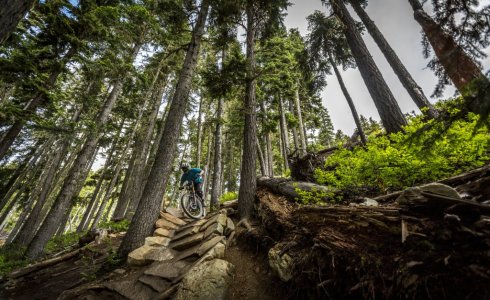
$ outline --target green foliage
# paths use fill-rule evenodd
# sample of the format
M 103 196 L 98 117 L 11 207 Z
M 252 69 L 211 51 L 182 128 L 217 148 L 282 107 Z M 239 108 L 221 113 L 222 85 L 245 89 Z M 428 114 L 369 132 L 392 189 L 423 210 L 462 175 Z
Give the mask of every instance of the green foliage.
M 295 190 L 298 194 L 299 197 L 296 198 L 295 201 L 301 204 L 310 205 L 324 205 L 327 203 L 325 199 L 332 199 L 328 201 L 334 204 L 335 200 L 335 195 L 333 192 L 329 192 L 321 190 L 312 189 L 311 191 L 305 191 L 298 188 L 295 188 Z
M 489 146 L 490 136 L 487 128 L 477 128 L 478 116 L 471 114 L 465 119 L 455 121 L 443 134 L 435 120 L 428 121 L 434 126 L 427 127 L 427 123 L 422 122 L 422 117 L 414 117 L 405 129 L 405 133 L 401 132 L 385 136 L 371 137 L 365 148 L 358 147 L 352 151 L 341 149 L 328 158 L 324 169 L 317 169 L 314 174 L 318 183 L 339 188 L 351 196 L 362 193 L 383 193 L 437 180 L 460 173 L 469 169 L 479 167 L 489 160 Z M 428 127 L 428 130 L 420 130 Z
M 4 276 L 9 273 L 15 269 L 23 267 L 27 265 L 28 261 L 23 256 L 25 249 L 26 248 L 12 245 L 8 245 L 0 248 L 0 276 Z
M 238 199 L 238 193 L 234 192 L 227 192 L 222 195 L 220 199 L 220 203 L 224 203 L 225 202 L 234 200 Z
M 106 229 L 111 230 L 118 232 L 122 232 L 127 231 L 128 227 L 129 229 L 130 221 L 128 220 L 124 219 L 122 220 L 117 222 L 113 221 L 103 222 L 99 223 L 98 227 L 102 229 Z
M 55 236 L 50 240 L 48 242 L 44 250 L 47 255 L 57 253 L 67 249 L 67 248 L 78 244 L 79 238 L 85 234 L 84 232 L 78 233 L 80 232 L 72 232 L 70 233 L 64 234 L 60 236 Z

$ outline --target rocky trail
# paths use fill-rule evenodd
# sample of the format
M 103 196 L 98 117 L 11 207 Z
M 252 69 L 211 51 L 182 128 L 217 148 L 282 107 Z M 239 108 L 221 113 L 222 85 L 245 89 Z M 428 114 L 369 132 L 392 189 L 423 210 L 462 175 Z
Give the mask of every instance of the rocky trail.
M 1 282 L 0 299 L 300 299 L 377 298 L 488 299 L 490 295 L 490 207 L 487 202 L 490 197 L 490 171 L 489 166 L 442 181 L 371 199 L 365 198 L 347 205 L 308 206 L 294 203 L 295 186 L 306 190 L 317 188 L 310 183 L 292 182 L 287 180 L 262 178 L 258 180 L 256 215 L 246 226 L 238 225 L 236 201 L 227 203 L 218 211 L 201 220 L 184 219 L 178 211 L 171 209 L 161 212 L 154 235 L 146 238 L 145 245 L 131 252 L 126 263 L 108 272 L 106 268 L 122 238 L 123 233 L 112 233 L 85 246 L 13 272 Z

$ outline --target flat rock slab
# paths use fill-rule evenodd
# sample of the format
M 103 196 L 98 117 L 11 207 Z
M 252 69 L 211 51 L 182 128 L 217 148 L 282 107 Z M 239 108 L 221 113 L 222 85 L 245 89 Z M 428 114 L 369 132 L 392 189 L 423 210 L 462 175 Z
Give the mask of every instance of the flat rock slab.
M 179 218 L 169 213 L 165 212 L 161 212 L 160 215 L 163 218 L 175 224 L 176 225 L 185 225 L 186 223 L 186 222 Z
M 182 261 L 172 261 L 170 262 L 155 262 L 143 273 L 146 275 L 156 276 L 167 280 L 172 281 L 180 276 L 190 264 Z
M 182 231 L 187 229 L 187 228 L 196 226 L 200 226 L 207 222 L 207 219 L 200 219 L 198 220 L 197 220 L 190 222 L 176 230 L 176 234 L 177 234 Z
M 155 236 L 167 237 L 170 238 L 174 236 L 174 234 L 175 230 L 171 230 L 164 228 L 157 228 L 154 233 Z
M 146 259 L 150 262 L 159 261 L 159 262 L 172 260 L 175 256 L 177 252 L 171 249 L 167 248 L 153 248 L 152 250 L 147 252 L 145 256 Z
M 175 242 L 186 237 L 193 235 L 199 232 L 200 230 L 200 226 L 190 226 L 192 227 L 188 227 L 183 230 L 178 232 L 173 238 L 172 241 Z
M 170 230 L 174 230 L 178 228 L 179 226 L 165 219 L 158 219 L 156 222 L 155 226 L 158 228 L 162 228 Z
M 125 297 L 132 300 L 149 300 L 154 299 L 158 296 L 157 292 L 148 286 L 138 281 L 141 274 L 132 274 L 125 279 L 120 281 L 112 281 L 104 284 L 108 289 L 112 290 Z
M 153 237 L 149 237 L 145 238 L 145 245 L 152 247 L 164 247 L 168 246 L 171 240 L 172 239 L 162 236 L 151 236 Z
M 152 261 L 150 260 L 149 260 L 147 256 L 154 248 L 147 245 L 145 245 L 141 247 L 134 250 L 128 254 L 128 256 L 127 261 L 129 265 L 138 266 L 143 266 L 148 264 Z
M 138 279 L 138 281 L 150 287 L 154 290 L 159 293 L 161 293 L 166 290 L 171 286 L 170 282 L 160 277 L 145 274 Z
M 169 207 L 165 209 L 165 212 L 175 217 L 179 218 L 183 218 L 184 216 L 182 211 L 176 208 L 170 207 Z
M 195 245 L 200 243 L 203 239 L 204 235 L 204 233 L 198 233 L 184 238 L 175 242 L 171 241 L 173 242 L 170 245 L 171 248 L 175 250 L 179 250 L 180 251 L 191 247 Z
M 202 243 L 198 244 L 179 253 L 174 257 L 174 261 L 178 261 L 190 258 L 192 257 L 197 258 L 201 256 L 211 249 L 218 243 L 223 240 L 223 236 L 215 236 Z

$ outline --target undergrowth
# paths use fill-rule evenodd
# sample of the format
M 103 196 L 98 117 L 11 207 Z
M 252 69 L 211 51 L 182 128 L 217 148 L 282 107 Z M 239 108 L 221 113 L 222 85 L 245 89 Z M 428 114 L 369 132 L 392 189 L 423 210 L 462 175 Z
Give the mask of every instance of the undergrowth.
M 340 149 L 327 158 L 324 168 L 315 170 L 315 178 L 318 183 L 334 187 L 343 191 L 343 195 L 335 200 L 345 200 L 345 195 L 354 196 L 362 195 L 366 196 L 385 193 L 424 183 L 436 181 L 448 177 L 482 166 L 489 160 L 489 147 L 490 135 L 487 127 L 477 126 L 480 118 L 474 114 L 468 114 L 465 119 L 460 119 L 453 122 L 448 127 L 440 121 L 431 120 L 425 123 L 421 116 L 411 117 L 403 132 L 380 136 L 371 136 L 365 147 L 357 147 L 352 151 L 345 149 Z M 453 107 L 449 113 L 454 114 L 458 113 L 457 109 Z M 440 130 L 443 125 L 445 130 Z

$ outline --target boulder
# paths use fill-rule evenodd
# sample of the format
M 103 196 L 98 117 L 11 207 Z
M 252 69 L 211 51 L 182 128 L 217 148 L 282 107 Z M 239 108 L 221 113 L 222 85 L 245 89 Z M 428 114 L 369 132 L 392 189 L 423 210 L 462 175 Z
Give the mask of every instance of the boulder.
M 235 272 L 235 267 L 230 263 L 224 260 L 219 259 L 209 260 L 192 268 L 183 279 L 181 285 L 173 299 L 178 300 L 207 299 L 225 299 L 230 285 Z
M 401 205 L 408 205 L 423 204 L 427 203 L 429 199 L 423 195 L 424 192 L 443 196 L 456 199 L 461 199 L 457 191 L 451 187 L 440 183 L 431 183 L 426 185 L 415 187 L 408 188 L 402 192 L 402 193 L 396 200 L 397 203 Z
M 229 218 L 227 218 L 226 223 L 226 227 L 224 232 L 225 236 L 229 236 L 235 229 L 235 226 L 233 221 Z
M 368 198 L 364 198 L 363 202 L 359 203 L 359 205 L 364 206 L 371 206 L 375 207 L 379 206 L 379 204 L 376 200 Z
M 268 255 L 269 263 L 270 267 L 274 270 L 282 281 L 287 282 L 292 279 L 293 275 L 293 261 L 291 257 L 286 253 L 281 255 L 281 251 L 278 246 L 270 249 Z
M 219 223 L 214 223 L 205 229 L 204 238 L 205 239 L 209 237 L 214 234 L 219 235 L 223 235 L 224 231 L 223 225 Z
M 226 247 L 223 241 L 221 241 L 212 248 L 206 253 L 202 256 L 203 261 L 206 261 L 216 259 L 224 259 Z

